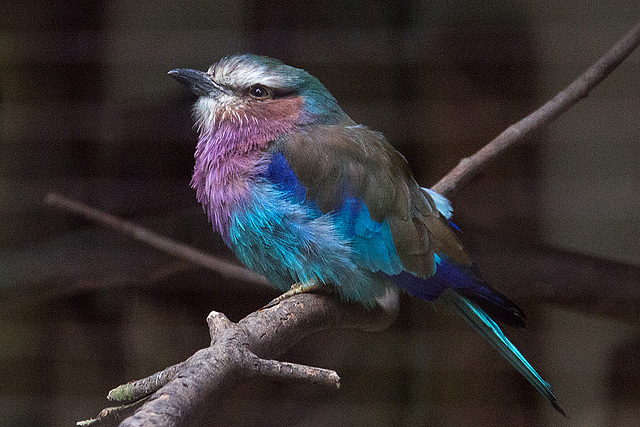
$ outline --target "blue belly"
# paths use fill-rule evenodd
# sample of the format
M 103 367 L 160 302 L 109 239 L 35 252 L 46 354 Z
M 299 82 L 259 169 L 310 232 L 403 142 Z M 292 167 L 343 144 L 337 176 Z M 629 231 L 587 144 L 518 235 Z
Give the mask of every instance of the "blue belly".
M 292 284 L 313 281 L 333 286 L 344 300 L 356 301 L 369 305 L 386 291 L 387 281 L 384 276 L 361 266 L 361 258 L 354 248 L 353 239 L 346 235 L 344 224 L 337 213 L 324 214 L 317 209 L 292 198 L 289 192 L 283 191 L 269 181 L 260 179 L 252 188 L 250 196 L 245 203 L 234 212 L 229 231 L 231 246 L 239 260 L 249 268 L 264 275 L 274 286 L 286 292 Z

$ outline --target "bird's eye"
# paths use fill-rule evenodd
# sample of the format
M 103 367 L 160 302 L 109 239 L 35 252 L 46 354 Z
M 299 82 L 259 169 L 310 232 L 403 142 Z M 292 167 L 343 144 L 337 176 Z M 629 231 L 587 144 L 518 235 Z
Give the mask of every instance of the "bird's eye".
M 254 85 L 249 88 L 249 95 L 254 98 L 257 99 L 265 99 L 270 97 L 271 95 L 270 91 L 265 86 L 259 85 Z

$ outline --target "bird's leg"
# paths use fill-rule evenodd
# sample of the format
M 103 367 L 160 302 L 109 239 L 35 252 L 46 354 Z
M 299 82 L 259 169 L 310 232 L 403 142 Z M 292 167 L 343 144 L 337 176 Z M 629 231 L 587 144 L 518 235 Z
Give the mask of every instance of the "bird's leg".
M 313 280 L 306 282 L 302 283 L 298 282 L 293 284 L 290 289 L 272 300 L 262 308 L 266 309 L 274 306 L 288 298 L 298 294 L 310 292 L 322 291 L 326 291 L 328 288 L 322 284 L 315 280 Z

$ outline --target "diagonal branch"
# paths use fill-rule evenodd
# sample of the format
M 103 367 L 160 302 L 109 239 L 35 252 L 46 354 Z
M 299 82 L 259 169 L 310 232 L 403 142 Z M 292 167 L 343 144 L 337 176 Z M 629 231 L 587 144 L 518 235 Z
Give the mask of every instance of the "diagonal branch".
M 218 258 L 187 245 L 161 235 L 146 228 L 127 221 L 53 192 L 46 194 L 45 203 L 78 215 L 95 222 L 103 226 L 124 234 L 158 249 L 201 266 L 217 272 L 229 279 L 236 279 L 260 285 L 268 286 L 268 283 L 264 277 L 248 269 Z
M 492 161 L 508 149 L 521 145 L 525 141 L 527 136 L 553 121 L 583 98 L 625 60 L 640 44 L 640 21 L 596 62 L 566 88 L 541 107 L 523 119 L 509 127 L 493 140 L 473 155 L 461 160 L 458 165 L 432 187 L 432 190 L 444 195 L 450 195 L 458 188 L 480 172 Z

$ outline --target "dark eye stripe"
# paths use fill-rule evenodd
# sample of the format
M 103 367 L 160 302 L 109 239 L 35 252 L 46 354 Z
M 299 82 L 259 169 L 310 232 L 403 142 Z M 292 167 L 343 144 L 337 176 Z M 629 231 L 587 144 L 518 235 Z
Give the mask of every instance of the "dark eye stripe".
M 278 98 L 293 97 L 298 95 L 298 91 L 296 89 L 290 88 L 285 89 L 283 88 L 272 88 L 271 90 L 274 98 Z
M 291 88 L 278 88 L 270 87 L 259 84 L 255 84 L 246 89 L 245 94 L 252 97 L 256 99 L 270 99 L 294 97 L 298 95 L 298 90 Z M 258 93 L 261 89 L 267 92 L 266 96 L 259 95 Z

